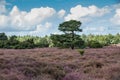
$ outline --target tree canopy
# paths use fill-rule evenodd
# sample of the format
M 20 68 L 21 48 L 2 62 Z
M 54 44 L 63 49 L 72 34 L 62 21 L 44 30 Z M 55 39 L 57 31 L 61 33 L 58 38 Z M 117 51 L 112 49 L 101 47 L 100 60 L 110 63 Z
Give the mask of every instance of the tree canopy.
M 80 29 L 81 23 L 80 21 L 72 20 L 69 21 L 67 21 L 60 24 L 58 29 L 61 31 L 65 32 L 69 32 L 80 31 L 81 33 L 82 29 Z
M 74 49 L 74 47 L 79 47 L 83 45 L 84 43 L 84 42 L 80 37 L 80 35 L 77 35 L 76 32 L 81 32 L 82 30 L 81 28 L 80 30 L 81 22 L 80 21 L 72 20 L 64 22 L 60 24 L 59 25 L 58 30 L 62 31 L 64 34 L 58 35 L 51 35 L 51 39 L 52 39 L 54 44 L 59 47 L 65 47 L 69 48 L 70 47 L 72 49 Z

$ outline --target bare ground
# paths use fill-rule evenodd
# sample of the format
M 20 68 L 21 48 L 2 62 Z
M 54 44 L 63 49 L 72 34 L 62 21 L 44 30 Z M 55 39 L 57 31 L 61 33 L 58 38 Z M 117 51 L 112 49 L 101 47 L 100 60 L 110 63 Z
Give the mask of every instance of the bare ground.
M 0 49 L 0 80 L 120 80 L 120 47 L 115 46 L 111 47 L 107 47 L 96 49 L 84 49 L 85 51 L 84 55 L 82 57 L 77 50 L 66 49 L 50 48 L 45 48 L 27 49 L 16 49 L 18 50 L 12 49 Z

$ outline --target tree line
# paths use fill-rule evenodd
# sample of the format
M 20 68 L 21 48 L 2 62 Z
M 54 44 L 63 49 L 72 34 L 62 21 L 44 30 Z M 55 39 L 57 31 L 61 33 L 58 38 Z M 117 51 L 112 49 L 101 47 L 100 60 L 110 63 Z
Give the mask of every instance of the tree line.
M 12 35 L 14 36 L 8 36 L 4 33 L 0 33 L 0 48 L 15 49 L 25 49 L 36 48 L 51 47 L 68 48 L 74 49 L 75 48 L 87 48 L 85 47 L 94 48 L 102 48 L 103 46 L 107 46 L 112 44 L 116 44 L 120 43 L 120 35 L 119 33 L 115 35 L 110 34 L 106 35 L 95 35 L 91 34 L 87 35 L 84 34 L 80 35 L 76 33 L 81 32 L 82 32 L 82 29 L 80 29 L 81 23 L 80 21 L 71 20 L 69 21 L 64 22 L 60 24 L 59 25 L 58 30 L 59 30 L 63 32 L 63 34 L 52 34 L 49 36 L 42 37 L 34 36 L 28 36 L 30 35 L 24 36 L 18 36 Z
M 38 47 L 36 48 L 51 47 L 55 47 L 66 48 L 70 48 L 69 45 L 70 47 L 69 41 L 69 39 L 70 41 L 69 36 L 65 39 L 63 38 L 65 38 L 64 36 L 66 35 L 62 35 L 58 37 L 60 38 L 56 38 L 57 34 L 56 36 L 51 35 L 51 36 L 40 37 L 36 36 L 28 36 L 30 35 L 24 36 L 18 36 L 12 35 L 14 36 L 8 36 L 4 33 L 0 33 L 0 48 L 16 49 L 21 49 L 34 48 Z M 119 33 L 115 35 L 110 34 L 106 35 L 95 35 L 91 34 L 87 35 L 83 34 L 81 36 L 77 36 L 76 34 L 77 40 L 79 37 L 79 41 L 74 41 L 77 43 L 75 44 L 74 44 L 76 48 L 84 48 L 88 47 L 93 48 L 99 48 L 105 46 L 111 45 L 112 44 L 116 44 L 120 43 L 120 35 Z M 67 41 L 64 42 L 64 40 L 67 40 L 68 43 L 64 43 Z M 52 40 L 53 36 L 55 40 L 54 41 Z M 59 44 L 59 40 L 61 41 Z
M 15 49 L 28 49 L 38 47 L 49 47 L 49 43 L 50 44 L 48 40 L 48 39 L 47 35 L 46 37 L 41 37 L 43 38 L 39 37 L 35 36 L 37 37 L 34 36 L 18 36 L 12 35 L 14 36 L 8 36 L 4 33 L 0 33 L 0 48 Z

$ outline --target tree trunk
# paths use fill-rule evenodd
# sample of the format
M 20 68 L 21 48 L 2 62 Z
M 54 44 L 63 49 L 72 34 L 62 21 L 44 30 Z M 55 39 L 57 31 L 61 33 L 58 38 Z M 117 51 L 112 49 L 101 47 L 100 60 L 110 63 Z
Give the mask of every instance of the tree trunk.
M 72 51 L 74 48 L 73 44 L 71 47 Z
M 72 38 L 71 45 L 71 49 L 74 49 L 74 43 L 73 45 L 74 37 L 74 31 L 72 31 Z

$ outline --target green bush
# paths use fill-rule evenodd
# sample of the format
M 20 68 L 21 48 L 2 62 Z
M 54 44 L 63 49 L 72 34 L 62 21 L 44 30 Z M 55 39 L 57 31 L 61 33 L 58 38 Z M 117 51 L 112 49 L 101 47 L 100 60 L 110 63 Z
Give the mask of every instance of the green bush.
M 0 33 L 0 40 L 8 40 L 7 35 L 4 33 Z
M 95 41 L 91 40 L 90 42 L 89 40 L 87 46 L 91 48 L 102 48 L 104 46 L 97 41 Z
M 78 52 L 82 55 L 84 55 L 84 50 L 82 49 L 78 49 Z
M 71 39 L 71 34 L 67 34 L 55 35 L 52 34 L 50 37 L 52 41 L 54 46 L 56 47 L 63 48 L 70 48 L 74 47 L 75 48 L 79 48 L 83 47 L 84 43 L 85 42 L 81 39 L 80 35 L 75 34 L 74 36 L 74 40 Z

